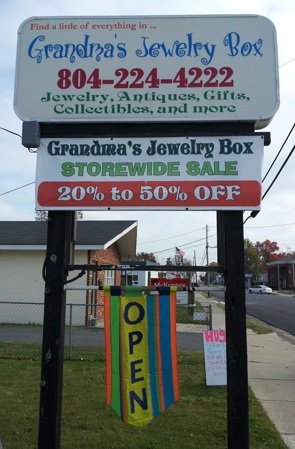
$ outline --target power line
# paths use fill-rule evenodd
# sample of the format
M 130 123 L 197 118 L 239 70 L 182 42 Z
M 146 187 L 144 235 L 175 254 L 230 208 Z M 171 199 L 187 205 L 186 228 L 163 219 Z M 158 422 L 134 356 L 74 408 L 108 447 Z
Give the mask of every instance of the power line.
M 280 149 L 272 163 L 267 172 L 262 180 L 263 183 L 272 168 L 277 159 L 281 152 L 284 147 L 284 146 L 292 133 L 294 129 L 295 125 L 295 123 L 294 123 L 291 129 L 282 145 Z
M 291 156 L 295 148 L 295 144 L 289 154 L 280 168 L 275 177 L 269 186 L 264 194 L 263 193 L 262 200 L 263 200 L 271 188 L 274 184 L 280 174 Z M 292 133 L 294 129 L 295 125 L 295 123 L 294 123 L 284 142 L 283 143 L 275 160 L 276 160 L 282 149 Z M 260 211 L 252 211 L 250 215 L 244 220 L 243 225 L 247 222 L 249 218 L 255 218 L 259 212 Z M 274 161 L 270 168 L 265 176 L 262 181 L 263 182 L 273 165 L 275 161 Z
M 295 144 L 289 153 L 289 154 L 285 160 L 281 167 L 277 173 L 275 177 L 268 188 L 264 194 L 263 193 L 262 200 L 263 200 L 269 191 L 270 189 L 273 185 L 282 171 L 289 159 L 293 153 L 295 148 Z
M 266 228 L 277 227 L 290 226 L 295 224 L 295 222 L 291 222 L 293 223 L 280 224 L 274 225 L 258 226 L 251 226 L 247 228 L 249 229 L 253 229 Z
M 22 140 L 22 136 L 20 134 L 10 130 L 6 128 L 0 126 L 0 129 L 4 131 L 17 136 L 21 138 Z M 31 148 L 27 148 L 30 153 L 36 153 L 36 150 L 35 150 Z
M 185 243 L 186 244 L 181 245 L 181 249 L 182 248 L 188 245 L 192 245 L 194 243 L 199 242 L 207 239 L 206 238 L 205 236 L 204 238 L 203 238 L 189 242 Z M 154 252 L 154 254 L 157 254 L 163 252 L 169 251 L 175 249 L 175 246 L 162 250 Z M 212 234 L 214 235 L 209 235 L 208 238 L 214 237 L 217 234 Z M 195 246 L 194 244 L 193 246 Z M 188 249 L 187 247 L 186 249 Z
M 203 254 L 203 256 L 202 257 L 199 265 L 202 266 L 204 264 L 206 256 L 206 249 L 205 247 Z
M 276 180 L 284 167 L 292 154 L 294 150 L 294 146 L 291 151 L 285 160 L 283 164 L 277 173 L 275 177 L 270 185 L 267 190 L 262 197 L 263 200 L 264 198 Z M 270 168 L 264 177 L 262 181 L 263 182 L 273 165 L 277 158 L 281 152 L 286 142 L 287 142 L 293 131 L 295 126 L 295 123 L 294 123 L 291 128 L 279 151 L 273 163 L 272 163 Z
M 205 229 L 205 227 L 201 227 L 199 228 L 198 228 L 188 232 L 176 235 L 175 235 L 168 237 L 156 240 L 145 242 L 139 242 L 137 243 L 141 245 L 146 244 L 153 243 L 161 241 L 166 240 L 177 237 L 180 237 L 197 231 L 203 229 Z
M 5 195 L 16 191 L 23 188 L 36 183 L 34 182 L 36 181 L 32 182 L 26 184 L 13 189 L 0 194 L 0 196 L 4 196 Z
M 293 58 L 289 60 L 279 66 L 279 68 L 280 68 L 294 61 L 295 59 L 295 58 Z
M 23 137 L 19 134 L 6 128 L 2 127 L 0 127 L 0 129 L 12 134 L 17 136 L 21 138 Z

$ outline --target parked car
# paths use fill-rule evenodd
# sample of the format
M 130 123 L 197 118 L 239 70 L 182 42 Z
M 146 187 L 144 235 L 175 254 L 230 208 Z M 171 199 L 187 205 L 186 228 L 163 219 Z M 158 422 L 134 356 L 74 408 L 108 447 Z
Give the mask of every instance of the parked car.
M 270 287 L 263 285 L 258 285 L 253 287 L 252 287 L 248 290 L 250 294 L 254 293 L 265 294 L 270 294 L 272 293 L 272 289 Z

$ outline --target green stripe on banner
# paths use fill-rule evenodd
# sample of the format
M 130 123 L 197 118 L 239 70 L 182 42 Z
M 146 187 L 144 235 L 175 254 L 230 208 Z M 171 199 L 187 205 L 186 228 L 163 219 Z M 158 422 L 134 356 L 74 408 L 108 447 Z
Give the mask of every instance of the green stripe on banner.
M 142 297 L 142 287 L 134 286 L 126 286 L 125 291 L 125 296 L 129 298 L 136 297 Z
M 121 373 L 120 362 L 120 329 L 119 325 L 120 309 L 120 296 L 111 296 L 111 305 L 110 309 L 111 317 L 111 330 L 112 352 L 112 379 L 111 406 L 117 413 L 121 418 L 121 378 L 120 371 Z

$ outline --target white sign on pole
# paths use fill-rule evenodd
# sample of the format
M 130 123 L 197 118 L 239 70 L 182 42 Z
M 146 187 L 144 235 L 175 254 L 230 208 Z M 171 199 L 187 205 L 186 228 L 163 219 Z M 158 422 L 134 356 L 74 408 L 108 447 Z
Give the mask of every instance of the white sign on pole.
M 226 330 L 211 330 L 209 331 L 204 331 L 203 334 L 204 351 L 205 359 L 205 364 L 206 384 L 211 386 L 216 385 L 227 385 L 226 354 Z
M 276 34 L 273 24 L 265 17 L 253 15 L 207 16 L 79 17 L 32 17 L 23 22 L 19 29 L 18 40 L 14 104 L 17 115 L 23 120 L 45 122 L 129 122 L 194 121 L 199 122 L 222 121 L 253 121 L 257 129 L 267 125 L 278 108 L 279 104 Z
M 259 210 L 261 199 L 261 172 L 263 153 L 263 136 L 251 136 L 154 138 L 142 138 L 46 139 L 42 139 L 37 154 L 36 199 L 36 208 L 40 210 L 60 209 L 79 210 L 131 209 L 148 210 Z

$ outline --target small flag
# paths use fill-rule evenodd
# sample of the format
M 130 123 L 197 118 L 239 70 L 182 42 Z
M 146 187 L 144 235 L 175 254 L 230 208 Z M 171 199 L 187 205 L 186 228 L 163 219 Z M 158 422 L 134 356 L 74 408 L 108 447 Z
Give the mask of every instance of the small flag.
M 177 358 L 176 337 L 176 287 L 163 287 L 158 289 L 159 293 L 142 294 L 142 287 L 126 287 L 125 295 L 121 296 L 121 288 L 106 286 L 104 290 L 105 304 L 105 334 L 106 356 L 106 403 L 117 413 L 121 420 L 135 426 L 143 426 L 147 424 L 162 411 L 179 399 Z
M 176 255 L 182 257 L 184 257 L 185 254 L 186 253 L 177 247 L 176 248 Z

